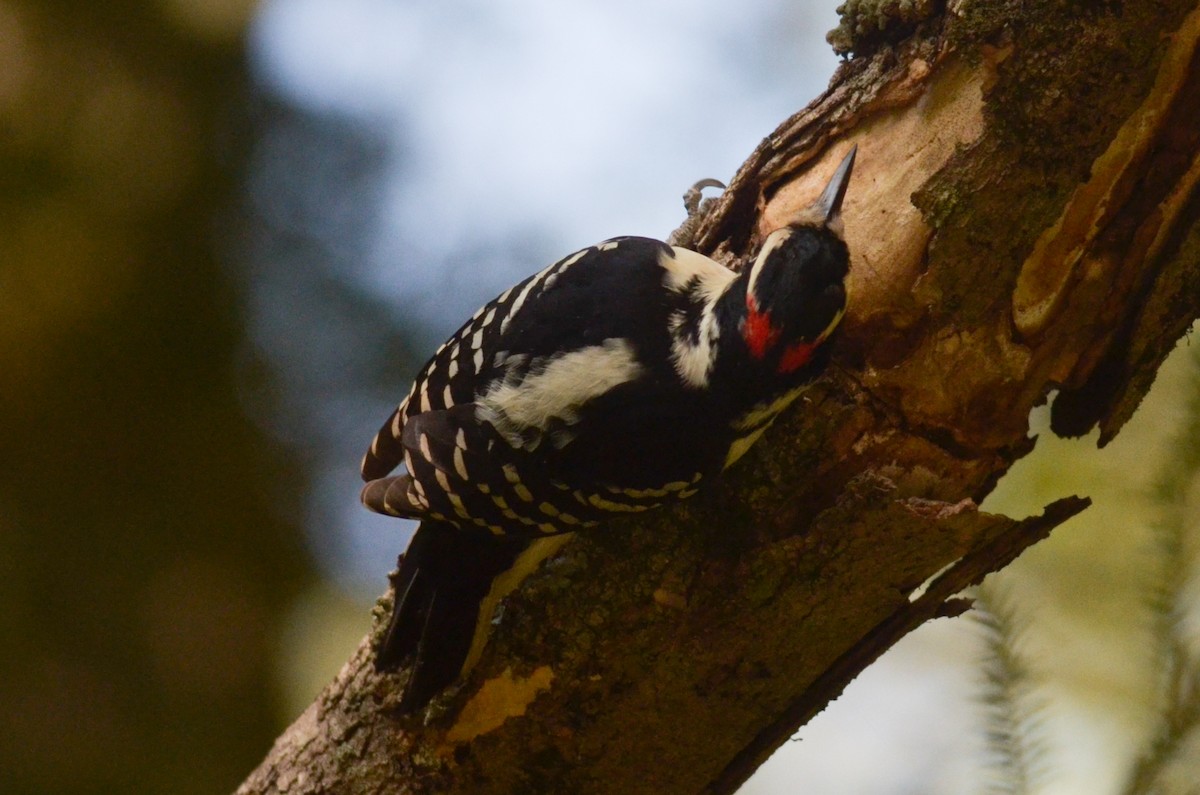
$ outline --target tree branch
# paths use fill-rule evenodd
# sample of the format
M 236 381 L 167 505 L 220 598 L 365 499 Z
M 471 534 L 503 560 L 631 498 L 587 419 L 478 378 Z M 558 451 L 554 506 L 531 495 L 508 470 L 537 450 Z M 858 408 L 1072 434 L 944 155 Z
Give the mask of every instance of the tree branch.
M 904 20 L 913 37 L 894 45 L 870 38 L 874 54 L 844 64 L 827 92 L 765 139 L 694 231 L 697 249 L 739 262 L 795 208 L 809 202 L 852 140 L 861 148 L 843 215 L 853 258 L 850 311 L 831 371 L 721 483 L 687 504 L 578 536 L 507 601 L 495 635 L 469 682 L 437 703 L 428 724 L 394 715 L 400 679 L 373 673 L 367 640 L 317 701 L 285 734 L 238 792 L 728 793 L 886 648 L 929 617 L 962 610 L 953 594 L 1005 564 L 1087 503 L 1064 499 L 1024 523 L 977 512 L 974 504 L 1030 448 L 1028 413 L 1056 387 L 1055 428 L 1078 434 L 1099 423 L 1106 442 L 1130 416 L 1168 351 L 1200 311 L 1200 157 L 1200 71 L 1196 59 L 1200 20 L 1194 1 L 1081 5 L 993 0 L 958 4 L 923 21 Z M 913 592 L 945 569 L 920 596 Z

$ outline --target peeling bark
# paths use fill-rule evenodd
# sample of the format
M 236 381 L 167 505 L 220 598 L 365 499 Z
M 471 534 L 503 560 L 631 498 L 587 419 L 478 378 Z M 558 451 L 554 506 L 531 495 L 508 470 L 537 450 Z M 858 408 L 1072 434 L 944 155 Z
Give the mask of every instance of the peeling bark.
M 1200 312 L 1200 123 L 1200 11 L 1193 2 L 1088 3 L 976 0 L 900 26 L 912 37 L 889 45 L 873 27 L 869 55 L 844 64 L 827 92 L 765 139 L 693 232 L 696 249 L 739 263 L 790 210 L 809 201 L 852 141 L 860 153 L 843 216 L 853 256 L 850 309 L 831 370 L 721 484 L 677 509 L 622 522 L 572 540 L 513 596 L 469 683 L 438 701 L 428 723 L 394 716 L 399 679 L 371 671 L 367 640 L 314 705 L 286 733 L 238 792 L 730 793 L 780 744 L 894 641 L 925 620 L 964 609 L 953 595 L 1009 561 L 1087 503 L 1077 498 L 1055 503 L 1039 518 L 1022 522 L 978 512 L 974 505 L 1031 445 L 1028 412 L 1056 388 L 1055 429 L 1079 434 L 1098 424 L 1106 442 L 1130 416 L 1170 348 Z M 913 592 L 945 569 L 919 597 Z

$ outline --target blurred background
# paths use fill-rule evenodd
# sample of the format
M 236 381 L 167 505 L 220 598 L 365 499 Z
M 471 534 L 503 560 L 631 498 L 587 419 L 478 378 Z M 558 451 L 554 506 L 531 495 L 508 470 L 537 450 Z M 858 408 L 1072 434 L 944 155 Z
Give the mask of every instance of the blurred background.
M 682 219 L 681 192 L 700 177 L 728 178 L 764 135 L 823 89 L 837 64 L 823 36 L 836 22 L 833 0 L 603 2 L 340 0 L 0 0 L 0 499 L 0 794 L 230 792 L 338 669 L 369 627 L 369 609 L 412 528 L 359 509 L 357 461 L 428 352 L 484 300 L 564 253 L 615 234 L 666 235 Z M 1197 357 L 1182 348 L 1129 428 L 1108 450 L 1043 438 L 987 505 L 1022 516 L 1067 493 L 1091 494 L 1098 505 L 1026 556 L 993 588 L 1015 613 L 1047 752 L 1035 792 L 1113 792 L 1154 728 L 1157 675 L 1147 593 L 1160 571 L 1163 511 L 1187 518 Z M 988 636 L 969 620 L 935 622 L 908 638 L 774 758 L 743 791 L 758 793 L 960 793 L 983 791 L 990 780 L 981 664 Z

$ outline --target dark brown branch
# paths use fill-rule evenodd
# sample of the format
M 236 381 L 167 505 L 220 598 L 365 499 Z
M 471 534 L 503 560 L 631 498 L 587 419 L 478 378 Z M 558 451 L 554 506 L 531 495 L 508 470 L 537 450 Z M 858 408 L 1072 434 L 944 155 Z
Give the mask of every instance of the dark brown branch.
M 977 521 L 989 528 L 980 535 L 992 537 L 935 578 L 923 592 L 888 616 L 861 641 L 826 669 L 810 688 L 738 754 L 708 789 L 710 795 L 730 795 L 738 790 L 768 757 L 801 727 L 814 717 L 862 671 L 907 634 L 930 619 L 945 617 L 948 605 L 955 616 L 969 608 L 969 600 L 952 600 L 954 596 L 970 586 L 979 584 L 986 575 L 1012 562 L 1025 549 L 1048 536 L 1050 531 L 1090 505 L 1090 500 L 1073 497 L 1054 502 L 1040 516 L 1018 521 L 999 516 L 978 513 L 968 506 L 955 506 L 955 510 L 970 511 Z

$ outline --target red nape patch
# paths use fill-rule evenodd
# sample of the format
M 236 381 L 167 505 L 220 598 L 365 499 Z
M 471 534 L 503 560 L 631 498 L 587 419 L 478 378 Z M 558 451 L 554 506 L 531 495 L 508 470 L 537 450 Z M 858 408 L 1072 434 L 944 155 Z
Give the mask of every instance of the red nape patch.
M 812 357 L 818 343 L 800 342 L 786 348 L 781 358 L 778 368 L 779 373 L 790 373 L 807 363 Z
M 769 312 L 759 312 L 755 301 L 752 295 L 747 294 L 746 300 L 747 314 L 742 331 L 750 352 L 755 358 L 762 359 L 778 339 L 780 335 L 780 331 L 771 325 Z

